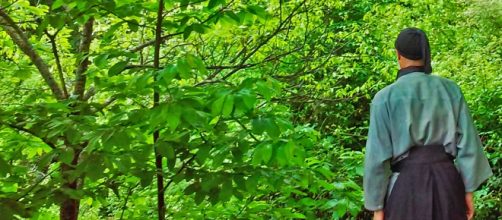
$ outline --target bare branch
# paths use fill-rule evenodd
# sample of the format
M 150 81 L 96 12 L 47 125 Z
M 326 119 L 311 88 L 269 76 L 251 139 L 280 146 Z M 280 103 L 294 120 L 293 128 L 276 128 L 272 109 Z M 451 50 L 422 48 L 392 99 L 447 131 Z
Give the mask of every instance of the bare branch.
M 79 61 L 77 70 L 76 71 L 76 77 L 75 88 L 73 92 L 74 95 L 78 96 L 80 100 L 83 100 L 86 81 L 86 77 L 85 72 L 87 71 L 89 63 L 89 59 L 88 57 L 90 45 L 92 40 L 92 36 L 93 28 L 94 18 L 91 17 L 85 24 L 83 28 L 82 35 L 82 39 L 80 43 L 79 50 L 80 56 L 82 56 L 84 60 Z
M 0 8 L 0 25 L 7 33 L 11 38 L 16 45 L 26 54 L 37 68 L 44 79 L 46 83 L 50 88 L 54 96 L 59 100 L 64 99 L 64 95 L 50 71 L 48 66 L 40 56 L 34 49 L 29 42 L 27 37 L 9 16 Z

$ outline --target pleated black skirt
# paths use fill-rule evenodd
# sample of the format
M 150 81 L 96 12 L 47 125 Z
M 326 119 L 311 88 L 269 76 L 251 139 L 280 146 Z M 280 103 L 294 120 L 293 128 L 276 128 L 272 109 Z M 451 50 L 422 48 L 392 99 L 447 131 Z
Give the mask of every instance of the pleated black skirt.
M 444 146 L 420 146 L 411 148 L 408 156 L 393 167 L 393 171 L 400 173 L 386 201 L 384 209 L 385 220 L 466 220 L 465 188 L 461 177 L 454 165 L 451 157 L 444 150 Z

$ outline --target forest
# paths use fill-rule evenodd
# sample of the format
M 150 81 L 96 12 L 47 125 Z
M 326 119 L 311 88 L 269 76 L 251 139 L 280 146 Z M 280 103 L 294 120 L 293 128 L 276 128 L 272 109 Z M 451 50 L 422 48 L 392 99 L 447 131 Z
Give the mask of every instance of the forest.
M 431 46 L 433 74 L 452 79 L 462 88 L 494 174 L 475 194 L 476 219 L 501 219 L 502 208 L 502 1 L 492 0 L 140 0 L 1 0 L 0 5 L 0 190 L 0 219 L 160 219 L 370 219 L 372 214 L 363 208 L 362 176 L 371 100 L 378 91 L 395 81 L 398 70 L 394 42 L 399 32 L 405 27 L 418 27 L 427 33 Z

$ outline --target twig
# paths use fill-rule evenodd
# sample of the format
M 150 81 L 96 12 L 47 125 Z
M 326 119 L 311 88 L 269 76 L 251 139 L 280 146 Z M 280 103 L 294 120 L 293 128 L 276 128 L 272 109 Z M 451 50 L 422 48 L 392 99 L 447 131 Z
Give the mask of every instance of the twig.
M 189 163 L 190 163 L 195 159 L 196 155 L 195 153 L 193 156 L 192 154 L 192 158 L 191 156 L 187 161 L 183 163 L 182 167 L 175 173 L 177 174 L 172 175 L 170 178 L 169 182 L 167 182 L 167 183 L 163 189 L 164 193 L 170 185 L 174 180 L 174 178 L 178 175 L 186 168 Z
M 236 218 L 238 218 L 242 213 L 248 206 L 254 198 L 256 196 L 250 196 L 247 200 L 246 202 L 240 210 L 235 217 Z
M 186 160 L 177 172 L 168 179 L 170 179 L 168 183 L 166 185 L 163 190 L 165 193 L 165 190 L 171 185 L 174 180 L 174 178 L 182 172 L 187 166 L 190 163 L 195 159 L 196 155 L 197 154 L 193 154 L 187 161 Z M 199 133 L 199 134 L 201 138 L 205 143 L 209 145 L 209 143 L 202 133 Z M 215 146 L 211 145 L 211 149 L 212 148 Z
M 138 182 L 137 184 L 128 188 L 127 196 L 126 196 L 124 204 L 122 208 L 120 219 L 121 220 L 123 219 L 123 217 L 125 210 L 126 209 L 129 198 L 132 193 L 132 190 L 137 187 L 140 183 Z
M 260 142 L 259 141 L 252 133 L 241 121 L 236 118 L 232 118 L 247 132 L 248 132 L 248 133 L 256 142 Z
M 32 186 L 24 193 L 15 201 L 19 201 L 25 197 L 32 191 L 34 190 L 36 186 L 37 186 L 44 180 L 48 177 L 54 172 L 60 168 L 58 166 L 57 168 L 52 170 L 46 174 L 46 175 L 41 178 Z

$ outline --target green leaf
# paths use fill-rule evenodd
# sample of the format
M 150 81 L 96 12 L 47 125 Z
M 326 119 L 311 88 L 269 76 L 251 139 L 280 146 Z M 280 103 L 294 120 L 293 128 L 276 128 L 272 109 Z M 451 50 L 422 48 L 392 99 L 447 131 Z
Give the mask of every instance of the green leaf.
M 258 81 L 256 84 L 258 92 L 268 101 L 270 101 L 274 93 L 274 91 L 267 83 L 262 81 Z
M 166 117 L 168 124 L 170 130 L 173 131 L 177 128 L 180 123 L 181 115 L 181 107 L 177 105 L 174 104 L 169 106 L 168 113 L 166 116 Z
M 238 15 L 231 11 L 229 11 L 225 13 L 225 15 L 232 19 L 237 24 L 241 23 L 241 21 Z
M 252 192 L 250 193 L 255 192 L 258 186 L 259 176 L 255 175 L 254 175 L 247 177 L 245 184 L 247 191 Z
M 111 39 L 114 35 L 117 30 L 122 26 L 124 22 L 123 21 L 118 23 L 117 23 L 113 25 L 109 28 L 106 31 L 103 35 L 103 37 L 104 41 L 101 43 L 110 41 Z
M 222 109 L 222 115 L 225 117 L 229 117 L 231 114 L 233 110 L 234 104 L 234 97 L 231 95 L 227 95 Z
M 267 120 L 263 118 L 252 119 L 252 132 L 256 134 L 261 134 L 267 129 L 268 123 L 267 125 Z
M 210 122 L 209 125 L 215 125 L 219 122 L 220 118 L 220 116 L 218 116 L 214 117 Z
M 0 177 L 5 176 L 9 173 L 10 173 L 11 169 L 9 164 L 1 157 L 0 158 Z
M 71 164 L 72 161 L 74 156 L 74 150 L 71 148 L 67 148 L 63 150 L 62 150 L 59 156 L 59 161 L 66 164 Z
M 193 194 L 198 191 L 199 191 L 201 187 L 200 188 L 200 183 L 198 182 L 194 182 L 194 183 L 190 185 L 186 188 L 185 187 L 184 193 L 185 195 L 189 195 Z
M 162 156 L 167 158 L 167 159 L 171 160 L 175 158 L 175 152 L 173 146 L 167 142 L 163 141 L 157 143 L 156 148 L 157 152 Z
M 249 109 L 253 109 L 256 102 L 256 96 L 253 94 L 248 90 L 241 90 L 239 94 L 242 95 L 239 97 L 241 97 L 244 103 L 248 110 Z
M 50 162 L 51 162 L 54 157 L 54 151 L 53 151 L 51 152 L 50 152 L 42 156 L 39 160 L 37 164 L 37 166 L 40 168 L 38 169 L 43 169 L 47 166 L 48 166 Z
M 296 147 L 294 143 L 295 142 L 289 141 L 281 147 L 285 148 L 283 149 L 284 153 L 289 164 L 294 164 L 295 162 L 295 156 L 294 158 L 295 152 Z
M 268 135 L 273 139 L 278 139 L 281 133 L 280 129 L 279 128 L 275 122 L 274 120 L 267 118 L 265 121 L 265 128 L 267 132 Z
M 279 145 L 281 146 L 275 148 L 276 150 L 275 159 L 277 162 L 279 166 L 284 166 L 288 164 L 288 157 L 285 149 L 283 145 Z
M 210 9 L 211 9 L 217 6 L 218 5 L 220 5 L 224 3 L 226 1 L 218 0 L 210 0 L 207 6 L 209 10 Z
M 123 71 L 127 65 L 128 63 L 128 61 L 121 61 L 115 64 L 110 68 L 108 72 L 108 76 L 113 76 L 117 75 Z
M 197 191 L 195 195 L 194 200 L 196 204 L 196 205 L 200 205 L 204 199 L 205 199 L 206 195 L 203 191 Z
M 0 192 L 5 193 L 14 193 L 18 191 L 18 183 L 10 182 L 3 182 L 0 186 Z
M 292 213 L 290 217 L 294 218 L 295 219 L 306 219 L 306 216 L 304 214 L 300 213 Z
M 176 65 L 176 68 L 179 75 L 181 79 L 187 79 L 191 77 L 191 69 L 189 65 L 185 59 L 179 59 Z
M 205 147 L 203 146 L 197 151 L 196 156 L 196 160 L 199 164 L 200 165 L 204 164 L 205 160 L 207 159 L 210 154 L 210 150 L 211 148 L 207 146 Z
M 65 20 L 63 16 L 59 14 L 54 14 L 47 16 L 48 21 L 51 26 L 56 29 L 62 28 L 65 24 Z
M 256 166 L 262 164 L 267 164 L 270 160 L 272 156 L 273 152 L 273 148 L 271 144 L 267 143 L 263 143 L 259 145 L 258 145 L 254 152 L 252 162 L 253 165 Z
M 249 12 L 256 15 L 261 18 L 265 18 L 267 17 L 267 13 L 265 9 L 259 6 L 255 5 L 251 6 L 250 6 L 247 8 Z
M 189 64 L 191 68 L 196 69 L 202 74 L 206 75 L 208 72 L 204 63 L 202 59 L 196 56 L 189 54 L 188 54 L 186 58 L 187 63 Z
M 287 120 L 280 118 L 275 118 L 275 122 L 278 127 L 279 127 L 282 132 L 284 132 L 288 130 L 292 130 L 294 127 L 292 123 L 288 120 Z
M 146 170 L 138 170 L 140 171 L 136 173 L 136 177 L 137 176 L 141 179 L 140 182 L 140 183 L 142 187 L 146 187 L 150 185 L 153 179 L 154 175 L 155 174 L 151 172 L 147 172 Z
M 86 173 L 86 177 L 87 177 L 92 180 L 95 181 L 103 177 L 104 173 L 103 172 L 104 167 L 103 163 L 103 159 L 101 155 L 99 154 L 94 154 L 90 157 L 89 156 L 88 161 L 86 161 L 87 165 L 85 169 Z
M 223 184 L 220 191 L 219 196 L 219 200 L 223 202 L 229 201 L 232 195 L 233 190 L 232 183 L 231 179 L 228 179 L 227 177 L 227 179 Z
M 96 66 L 100 68 L 104 68 L 107 65 L 108 61 L 108 56 L 110 55 L 106 54 L 101 54 L 97 56 L 96 56 L 93 61 L 93 62 Z
M 261 153 L 263 153 L 257 149 L 254 152 L 251 163 L 252 163 L 253 167 L 254 165 L 255 167 L 260 165 L 261 163 L 262 157 Z
M 55 1 L 54 1 L 51 7 L 52 10 L 58 9 L 59 8 L 65 4 L 64 1 L 65 0 L 57 0 Z
M 132 32 L 137 32 L 139 28 L 139 24 L 136 22 L 127 22 L 127 24 L 129 28 Z
M 193 27 L 191 26 L 187 26 L 189 27 L 186 27 L 183 33 L 183 36 L 184 40 L 188 39 L 188 38 L 191 34 L 193 30 Z
M 193 31 L 194 29 L 197 33 L 202 34 L 206 33 L 206 27 L 204 25 L 198 24 L 194 24 L 192 25 Z
M 223 108 L 223 105 L 225 101 L 226 96 L 221 96 L 213 102 L 211 106 L 211 111 L 212 115 L 216 116 L 220 114 Z
M 30 68 L 22 67 L 18 67 L 14 72 L 14 76 L 22 80 L 28 79 L 32 74 L 32 72 Z

